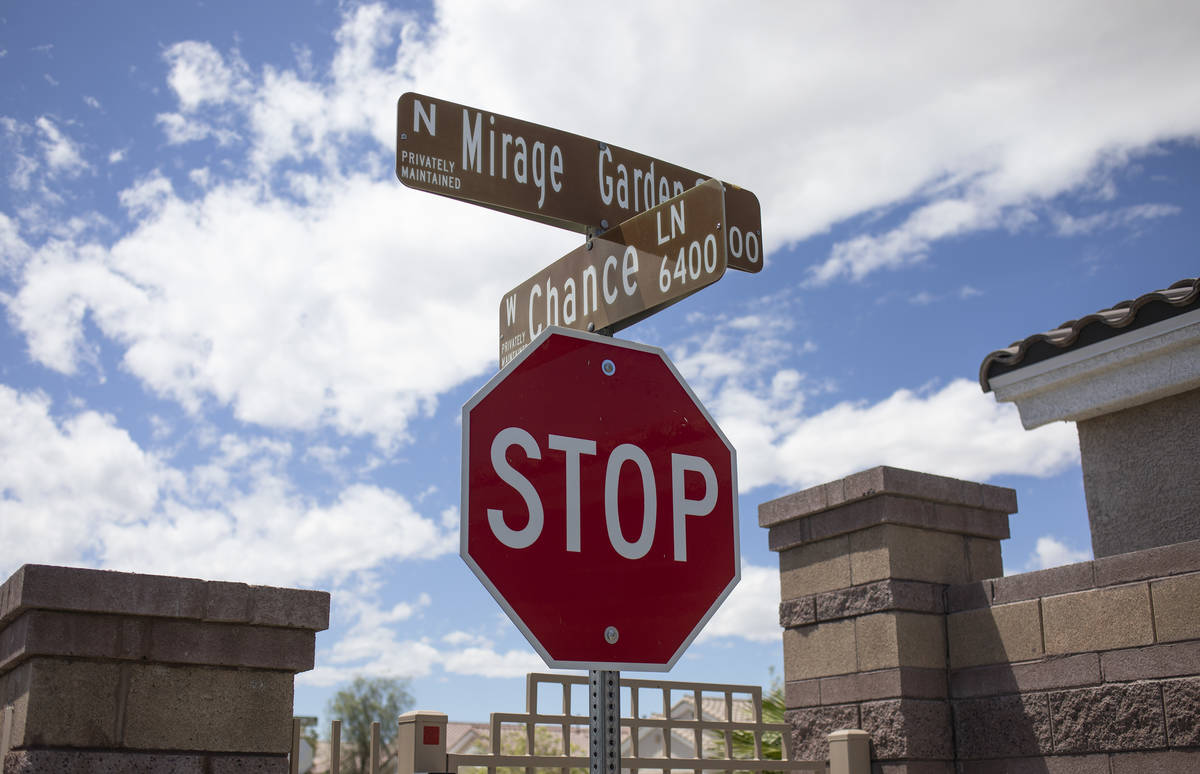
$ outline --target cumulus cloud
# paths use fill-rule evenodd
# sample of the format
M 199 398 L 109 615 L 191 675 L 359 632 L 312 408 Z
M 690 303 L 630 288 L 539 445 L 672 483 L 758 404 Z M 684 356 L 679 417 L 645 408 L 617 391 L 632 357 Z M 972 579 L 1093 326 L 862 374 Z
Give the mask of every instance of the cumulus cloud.
M 82 563 L 117 569 L 285 585 L 335 583 L 385 562 L 434 558 L 455 551 L 458 536 L 438 519 L 423 517 L 400 494 L 368 484 L 350 484 L 327 503 L 297 491 L 283 469 L 293 452 L 286 442 L 227 435 L 219 439 L 206 460 L 186 470 L 170 464 L 159 455 L 144 450 L 109 416 L 86 410 L 54 416 L 49 398 L 0 385 L 0 414 L 7 418 L 0 432 L 0 538 L 9 549 L 2 576 L 23 562 Z M 399 606 L 371 619 L 376 622 L 398 621 L 411 611 Z
M 1058 422 L 1031 432 L 1023 429 L 1013 405 L 997 403 L 972 381 L 959 378 L 940 386 L 899 389 L 878 402 L 847 400 L 815 413 L 807 408 L 807 395 L 821 389 L 808 383 L 805 374 L 781 362 L 793 345 L 786 339 L 786 320 L 760 315 L 760 327 L 751 335 L 725 324 L 674 349 L 672 357 L 738 451 L 738 483 L 742 493 L 771 483 L 804 489 L 875 465 L 889 465 L 975 480 L 1007 474 L 1052 476 L 1078 461 L 1078 441 L 1073 425 Z
M 25 264 L 22 287 L 8 306 L 36 361 L 65 373 L 76 372 L 87 351 L 83 323 L 87 315 L 107 337 L 124 344 L 123 366 L 158 394 L 175 399 L 195 413 L 209 401 L 231 406 L 239 419 L 267 427 L 289 429 L 329 427 L 350 435 L 372 434 L 384 447 L 406 439 L 409 420 L 432 410 L 440 393 L 481 372 L 497 358 L 494 338 L 481 332 L 494 328 L 500 294 L 533 269 L 526 248 L 542 244 L 541 254 L 554 254 L 557 234 L 527 223 L 517 230 L 526 238 L 507 245 L 495 245 L 487 228 L 431 233 L 427 223 L 446 220 L 453 203 L 433 197 L 408 198 L 392 184 L 359 177 L 328 180 L 315 199 L 301 203 L 269 196 L 253 185 L 213 186 L 198 200 L 182 200 L 166 177 L 155 174 L 122 193 L 122 201 L 140 223 L 110 248 L 54 242 L 39 247 Z M 472 222 L 503 220 L 504 216 L 482 212 Z M 486 252 L 494 259 L 481 264 L 476 257 Z
M 163 56 L 169 67 L 167 82 L 174 92 L 183 111 L 191 112 L 208 103 L 219 104 L 231 100 L 245 85 L 238 71 L 243 69 L 236 60 L 234 67 L 227 63 L 224 56 L 210 43 L 197 41 L 182 41 L 169 46 Z
M 697 638 L 697 643 L 721 637 L 736 637 L 758 642 L 777 642 L 780 636 L 779 618 L 778 614 L 781 594 L 778 568 L 754 565 L 742 559 L 741 580 L 727 599 L 710 620 Z
M 0 464 L 0 541 L 6 548 L 0 571 L 5 578 L 23 562 L 74 563 L 104 551 L 104 542 L 98 532 L 110 526 L 124 527 L 154 508 L 162 491 L 180 483 L 180 476 L 153 455 L 145 453 L 111 417 L 92 411 L 83 411 L 57 422 L 50 414 L 50 399 L 38 393 L 24 394 L 4 385 L 0 387 Z
M 1166 25 L 1145 11 L 1091 15 L 1068 5 L 931 8 L 916 29 L 903 9 L 877 9 L 869 26 L 853 8 L 839 7 L 815 22 L 805 6 L 782 6 L 750 35 L 731 35 L 702 13 L 684 15 L 637 3 L 621 9 L 630 36 L 625 51 L 652 50 L 670 29 L 672 39 L 722 56 L 666 56 L 654 78 L 703 86 L 668 90 L 639 88 L 646 75 L 639 57 L 575 58 L 572 30 L 585 26 L 570 8 L 536 15 L 540 45 L 533 48 L 491 31 L 513 21 L 510 9 L 443 0 L 432 25 L 377 3 L 346 9 L 328 65 L 253 70 L 239 54 L 202 41 L 173 42 L 163 54 L 178 110 L 158 117 L 168 142 L 217 141 L 257 171 L 246 179 L 206 180 L 200 198 L 186 198 L 157 172 L 121 195 L 135 225 L 109 248 L 77 242 L 42 246 L 30 263 L 11 308 L 38 361 L 69 374 L 87 355 L 83 321 L 90 315 L 102 333 L 125 349 L 124 365 L 154 391 L 195 410 L 207 400 L 230 406 L 243 421 L 279 428 L 332 427 L 343 433 L 374 433 L 384 446 L 405 438 L 410 419 L 432 409 L 439 395 L 488 368 L 494 300 L 575 242 L 572 236 L 475 209 L 463 230 L 464 207 L 401 189 L 389 173 L 397 94 L 411 87 L 608 139 L 746 184 L 761 195 L 767 240 L 776 245 L 814 234 L 853 214 L 907 202 L 915 205 L 899 226 L 837 242 L 809 278 L 819 284 L 919 262 L 936 241 L 1033 217 L 1030 205 L 1084 184 L 1097 189 L 1113 161 L 1168 137 L 1200 128 L 1200 101 L 1179 98 L 1195 88 L 1180 65 L 1198 56 L 1177 19 Z M 52 121 L 39 119 L 48 166 L 76 174 L 87 163 Z M 1058 218 L 1062 234 L 1169 215 L 1169 205 L 1150 205 L 1096 220 Z M 1122 41 L 1084 84 L 1062 80 L 1081 58 L 1115 40 Z M 804 61 L 799 72 L 761 68 L 750 78 L 728 61 Z M 722 121 L 679 123 L 699 102 L 720 106 Z M 591 93 L 627 94 L 622 112 L 597 110 Z M 258 175 L 309 161 L 321 169 L 261 179 Z M 573 60 L 571 78 L 559 77 L 544 61 Z M 872 55 L 846 60 L 846 46 Z M 986 37 L 960 34 L 986 27 Z
M 1063 565 L 1086 561 L 1092 558 L 1091 550 L 1075 549 L 1052 535 L 1043 535 L 1037 539 L 1034 551 L 1030 554 L 1024 569 L 1028 571 L 1046 569 Z
M 386 677 L 425 677 L 437 670 L 462 676 L 497 678 L 523 677 L 530 672 L 543 671 L 546 665 L 530 647 L 500 650 L 488 638 L 464 632 L 453 632 L 435 641 L 402 637 L 396 628 L 361 619 L 330 648 L 319 652 L 316 669 L 297 676 L 297 683 L 318 686 L 333 686 L 359 675 Z
M 1047 477 L 1061 472 L 1078 460 L 1078 441 L 1073 426 L 1062 422 L 1031 432 L 1023 430 L 1013 406 L 998 404 L 980 392 L 976 382 L 958 378 L 939 389 L 900 389 L 878 403 L 848 401 L 799 422 L 795 428 L 775 438 L 768 463 L 752 465 L 745 487 L 762 480 L 806 488 L 878 464 L 921 470 L 935 470 L 944 475 L 973 480 L 986 480 L 1005 473 Z
M 91 167 L 84 159 L 78 146 L 48 117 L 42 116 L 35 122 L 41 137 L 40 143 L 45 162 L 53 174 L 60 174 L 70 177 L 77 176 Z

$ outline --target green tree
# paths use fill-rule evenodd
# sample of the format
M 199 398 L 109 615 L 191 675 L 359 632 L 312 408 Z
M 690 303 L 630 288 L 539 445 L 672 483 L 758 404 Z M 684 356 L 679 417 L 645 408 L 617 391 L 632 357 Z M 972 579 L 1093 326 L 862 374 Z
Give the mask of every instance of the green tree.
M 767 723 L 784 723 L 786 709 L 783 686 L 776 680 L 770 689 L 764 693 L 762 701 L 762 722 Z M 733 758 L 754 759 L 756 754 L 753 732 L 742 730 L 731 732 L 731 745 Z M 782 760 L 782 735 L 778 732 L 763 732 L 761 736 L 761 748 L 762 760 Z M 708 749 L 710 757 L 721 758 L 725 756 L 723 736 L 709 744 Z M 781 773 L 768 771 L 763 774 L 779 774 Z
M 355 678 L 348 687 L 337 692 L 327 705 L 330 718 L 341 720 L 341 771 L 347 774 L 366 774 L 369 769 L 371 724 L 378 720 L 381 725 L 381 764 L 394 756 L 393 748 L 397 731 L 397 720 L 400 714 L 412 708 L 415 700 L 409 691 L 410 683 L 405 679 L 383 678 L 365 678 L 360 676 Z

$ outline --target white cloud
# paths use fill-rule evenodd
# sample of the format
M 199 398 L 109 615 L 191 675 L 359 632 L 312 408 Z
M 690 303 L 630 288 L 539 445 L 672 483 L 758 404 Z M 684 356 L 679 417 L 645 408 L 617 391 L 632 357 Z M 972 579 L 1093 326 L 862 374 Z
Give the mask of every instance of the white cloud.
M 35 121 L 42 138 L 41 145 L 45 161 L 52 174 L 63 174 L 69 177 L 74 177 L 89 169 L 89 165 L 83 158 L 77 145 L 59 129 L 57 125 L 45 115 Z
M 10 558 L 0 575 L 10 573 L 20 562 L 84 563 L 116 569 L 285 585 L 334 583 L 387 561 L 426 560 L 456 551 L 457 532 L 418 514 L 402 496 L 369 484 L 351 484 L 326 504 L 297 492 L 282 470 L 292 453 L 289 443 L 224 436 L 207 462 L 184 471 L 141 449 L 111 417 L 84 410 L 59 419 L 52 416 L 49 399 L 0 385 L 0 414 L 7 418 L 0 431 L 0 537 Z M 373 621 L 386 624 L 412 615 L 417 608 L 398 606 L 374 615 Z M 418 598 L 417 606 L 428 605 L 428 598 Z
M 810 273 L 814 284 L 824 284 L 843 275 L 847 275 L 856 280 L 881 268 L 893 269 L 922 261 L 934 241 L 970 231 L 995 225 L 998 212 L 964 200 L 943 200 L 919 208 L 900 226 L 881 236 L 863 235 L 835 245 L 826 261 L 812 268 Z
M 283 159 L 316 158 L 333 165 L 347 136 L 366 133 L 391 153 L 396 95 L 411 88 L 594 136 L 656 155 L 671 136 L 670 161 L 723 175 L 760 193 L 768 242 L 775 245 L 813 235 L 852 215 L 906 201 L 919 205 L 902 228 L 836 245 L 815 276 L 821 282 L 917 261 L 935 240 L 1029 218 L 1029 207 L 1076 187 L 1112 188 L 1105 174 L 1131 153 L 1168 138 L 1200 132 L 1198 86 L 1186 75 L 1200 60 L 1183 31 L 1191 10 L 1115 9 L 1095 15 L 1085 3 L 944 6 L 924 9 L 918 25 L 904 8 L 871 9 L 872 23 L 863 25 L 861 8 L 849 3 L 815 17 L 806 6 L 776 6 L 768 17 L 743 21 L 745 35 L 710 22 L 719 5 L 681 16 L 666 8 L 621 2 L 612 11 L 625 20 L 624 51 L 655 50 L 666 36 L 687 43 L 655 66 L 653 84 L 697 83 L 693 88 L 646 88 L 646 72 L 637 56 L 576 57 L 573 30 L 590 25 L 592 13 L 584 7 L 526 8 L 517 21 L 537 29 L 538 46 L 493 31 L 514 24 L 512 8 L 445 0 L 437 6 L 435 27 L 421 28 L 413 16 L 371 3 L 351 9 L 336 34 L 337 50 L 326 73 L 307 66 L 250 73 L 236 52 L 226 58 L 209 45 L 190 41 L 168 49 L 171 79 L 186 114 L 203 100 L 244 108 L 253 138 L 251 156 L 262 170 Z M 706 99 L 720 105 L 721 121 L 679 123 Z M 591 93 L 622 94 L 626 111 L 596 111 Z M 800 68 L 730 68 L 729 61 L 797 61 Z M 569 75 L 544 66 L 547 61 L 574 61 Z M 870 53 L 847 61 L 845 50 Z
M 1032 431 L 1023 430 L 1013 405 L 998 404 L 972 381 L 958 378 L 939 390 L 899 390 L 878 403 L 846 402 L 800 421 L 796 428 L 778 437 L 772 448 L 774 464 L 753 465 L 743 489 L 760 479 L 804 488 L 877 465 L 889 465 L 918 470 L 935 470 L 941 474 L 971 480 L 986 480 L 1001 474 L 1019 474 L 1046 477 L 1061 472 L 1078 460 L 1078 442 L 1073 426 L 1062 422 Z
M 510 650 L 502 653 L 490 648 L 469 647 L 462 650 L 444 654 L 441 659 L 443 667 L 446 671 L 465 676 L 494 677 L 498 678 L 515 677 L 522 677 L 531 672 L 545 670 L 545 664 L 540 657 L 530 649 Z
M 452 632 L 442 637 L 438 644 L 422 639 L 403 639 L 395 628 L 360 622 L 330 648 L 318 653 L 316 669 L 297 676 L 298 683 L 321 686 L 335 685 L 358 675 L 390 677 L 426 677 L 437 669 L 462 676 L 497 678 L 523 677 L 530 672 L 545 671 L 545 662 L 529 647 L 499 651 L 487 637 L 460 631 Z
M 141 449 L 110 417 L 88 410 L 57 422 L 50 414 L 50 400 L 41 394 L 24 394 L 0 384 L 0 458 L 0 543 L 5 546 L 4 560 L 0 562 L 0 575 L 6 576 L 24 562 L 74 564 L 105 549 L 100 532 L 111 525 L 125 527 L 155 506 L 163 489 L 178 485 L 181 476 Z
M 222 103 L 232 98 L 240 85 L 235 59 L 235 67 L 231 67 L 220 53 L 210 43 L 195 41 L 186 41 L 172 44 L 164 53 L 164 58 L 171 69 L 166 80 L 175 93 L 184 112 L 191 112 L 207 103 Z
M 1025 567 L 1026 571 L 1045 569 L 1090 560 L 1092 556 L 1090 550 L 1082 550 L 1073 548 L 1051 535 L 1044 535 L 1037 539 L 1035 549 L 1030 555 Z
M 916 208 L 897 228 L 837 244 L 811 277 L 821 283 L 917 262 L 937 240 L 1035 218 L 1029 204 L 1081 185 L 1103 190 L 1105 172 L 1138 147 L 1200 128 L 1200 100 L 1180 98 L 1197 89 L 1180 64 L 1197 57 L 1177 18 L 1167 24 L 1145 11 L 1078 15 L 1071 7 L 945 7 L 928 10 L 917 27 L 901 9 L 876 9 L 868 26 L 854 8 L 840 7 L 815 20 L 804 6 L 779 6 L 753 34 L 731 36 L 704 13 L 679 14 L 642 3 L 623 6 L 630 51 L 655 49 L 666 30 L 689 47 L 654 69 L 656 82 L 704 84 L 692 89 L 645 88 L 646 71 L 636 57 L 576 58 L 573 30 L 587 26 L 590 10 L 558 7 L 550 14 L 528 11 L 540 31 L 538 47 L 493 32 L 513 23 L 512 10 L 448 0 L 438 5 L 437 25 L 421 29 L 415 17 L 371 3 L 346 10 L 329 66 L 252 71 L 236 50 L 225 54 L 201 40 L 174 43 L 164 53 L 179 111 L 158 117 L 171 142 L 209 140 L 236 145 L 256 171 L 250 180 L 210 185 L 198 200 L 181 197 L 162 174 L 153 175 L 121 195 L 136 225 L 109 249 L 73 243 L 40 247 L 11 308 L 40 362 L 68 373 L 86 358 L 85 315 L 125 350 L 124 366 L 152 389 L 196 411 L 208 400 L 232 407 L 238 418 L 274 428 L 332 427 L 343 433 L 374 433 L 384 446 L 405 438 L 411 417 L 430 410 L 441 393 L 490 367 L 494 304 L 499 294 L 575 243 L 571 235 L 475 209 L 467 231 L 463 206 L 402 189 L 389 173 L 397 94 L 417 84 L 427 91 L 656 153 L 670 136 L 669 160 L 732 178 L 760 193 L 769 243 L 798 240 L 855 213 L 912 201 Z M 1062 76 L 1111 39 L 1123 41 L 1112 57 L 1090 63 L 1090 79 L 1065 89 Z M 757 69 L 751 77 L 728 61 L 804 61 L 800 71 Z M 321 170 L 265 181 L 261 174 L 292 161 L 317 161 Z M 708 95 L 720 108 L 720 122 L 678 122 Z M 708 352 L 703 369 L 714 377 L 740 364 L 726 353 Z M 75 146 L 56 141 L 53 155 L 62 170 L 81 168 Z M 628 95 L 622 114 L 597 109 L 592 93 Z M 575 61 L 569 78 L 543 63 Z M 872 55 L 846 60 L 847 47 Z M 1132 219 L 1163 215 L 1144 209 Z
M 155 121 L 164 131 L 168 144 L 177 145 L 204 140 L 211 136 L 217 140 L 219 145 L 227 145 L 238 139 L 238 135 L 231 130 L 216 128 L 209 123 L 194 116 L 180 113 L 164 113 L 156 116 Z
M 678 348 L 671 357 L 738 451 L 738 483 L 743 493 L 768 483 L 803 488 L 839 478 L 863 469 L 883 464 L 981 481 L 1002 474 L 1049 476 L 1060 472 L 1078 460 L 1078 442 L 1073 424 L 1057 423 L 1032 431 L 1024 430 L 1012 404 L 998 404 L 972 381 L 958 378 L 939 388 L 899 389 L 880 402 L 845 401 L 817 413 L 806 410 L 806 394 L 820 389 L 808 383 L 804 375 L 780 363 L 792 346 L 785 336 L 786 324 L 762 314 L 763 325 L 752 334 L 720 326 Z
M 777 642 L 780 636 L 779 616 L 780 592 L 779 570 L 775 568 L 749 564 L 743 557 L 741 570 L 742 576 L 738 585 L 708 623 L 697 638 L 697 643 L 719 637 L 736 637 L 758 642 Z
M 297 684 L 327 687 L 347 682 L 357 676 L 378 677 L 422 677 L 430 674 L 440 658 L 439 651 L 428 642 L 396 639 L 383 630 L 376 630 L 381 636 L 377 640 L 362 637 L 344 638 L 335 645 L 335 652 L 318 651 L 316 668 L 296 676 Z M 360 663 L 351 663 L 358 658 Z
M 1083 217 L 1074 217 L 1067 213 L 1056 213 L 1053 218 L 1058 233 L 1063 236 L 1073 236 L 1122 227 L 1132 227 L 1141 221 L 1177 215 L 1182 211 L 1179 206 L 1164 204 L 1143 204 Z
M 154 391 L 198 412 L 209 399 L 233 408 L 237 418 L 271 428 L 309 429 L 326 425 L 346 434 L 372 434 L 385 447 L 405 439 L 410 418 L 431 411 L 439 394 L 486 369 L 497 358 L 493 330 L 500 294 L 536 268 L 538 256 L 567 251 L 555 245 L 563 236 L 532 224 L 504 224 L 510 239 L 498 244 L 486 224 L 509 219 L 494 213 L 475 213 L 472 230 L 437 226 L 457 222 L 461 205 L 434 197 L 410 196 L 391 181 L 378 182 L 360 177 L 326 180 L 317 200 L 300 203 L 274 198 L 253 185 L 213 186 L 199 200 L 182 200 L 165 177 L 154 175 L 122 193 L 121 200 L 140 225 L 108 249 L 89 244 L 47 243 L 26 264 L 22 287 L 8 306 L 38 362 L 66 373 L 75 372 L 86 348 L 82 324 L 87 313 L 103 333 L 125 347 L 123 366 Z
M 488 644 L 487 640 L 479 635 L 461 631 L 455 631 L 441 637 L 442 641 L 452 646 L 468 644 L 484 646 Z
M 25 263 L 32 253 L 28 245 L 20 236 L 17 222 L 2 212 L 0 212 L 0 267 L 11 270 Z M 0 300 L 5 300 L 5 296 L 0 294 Z

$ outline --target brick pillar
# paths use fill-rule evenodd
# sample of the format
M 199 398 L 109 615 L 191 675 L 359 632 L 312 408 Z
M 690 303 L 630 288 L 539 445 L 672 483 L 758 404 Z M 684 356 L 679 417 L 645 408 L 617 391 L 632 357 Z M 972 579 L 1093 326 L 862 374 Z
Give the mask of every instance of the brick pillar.
M 322 592 L 50 566 L 25 565 L 0 587 L 0 701 L 5 774 L 40 771 L 173 773 L 246 772 L 285 774 L 290 743 L 294 674 L 313 668 L 315 632 L 328 627 L 329 594 Z
M 1000 540 L 1009 536 L 1008 516 L 1017 510 L 1014 490 L 882 466 L 760 505 L 759 524 L 769 530 L 769 547 L 780 554 L 785 685 L 794 756 L 816 760 L 828 755 L 826 734 L 840 728 L 860 728 L 871 734 L 875 770 L 892 774 L 952 774 L 954 753 L 948 686 L 944 599 L 946 586 L 1002 576 Z

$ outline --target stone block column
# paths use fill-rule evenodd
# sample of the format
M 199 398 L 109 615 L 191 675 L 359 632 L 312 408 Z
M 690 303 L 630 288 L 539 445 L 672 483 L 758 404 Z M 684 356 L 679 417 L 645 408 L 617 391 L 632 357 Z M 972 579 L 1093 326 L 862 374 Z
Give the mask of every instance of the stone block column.
M 0 736 L 4 774 L 40 771 L 173 773 L 258 772 L 283 774 L 288 771 L 294 674 L 313 667 L 316 632 L 328 627 L 329 596 L 326 592 L 251 586 L 245 584 L 27 564 L 0 586 Z
M 953 723 L 949 704 L 945 621 L 946 587 L 1002 575 L 1000 540 L 1009 536 L 1008 516 L 1017 510 L 1014 490 L 887 467 L 878 467 L 760 505 L 759 524 L 769 530 L 769 547 L 779 553 L 786 698 L 794 756 L 816 760 L 828 755 L 826 734 L 840 728 L 860 728 L 871 735 L 875 770 L 891 774 L 952 774 L 954 767 Z

